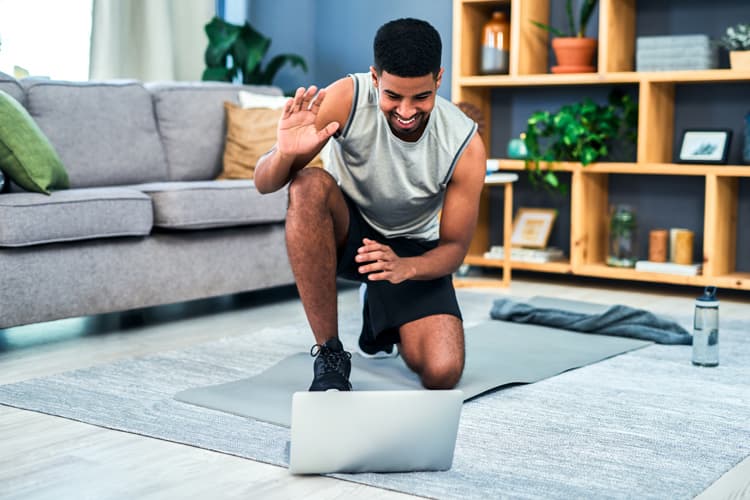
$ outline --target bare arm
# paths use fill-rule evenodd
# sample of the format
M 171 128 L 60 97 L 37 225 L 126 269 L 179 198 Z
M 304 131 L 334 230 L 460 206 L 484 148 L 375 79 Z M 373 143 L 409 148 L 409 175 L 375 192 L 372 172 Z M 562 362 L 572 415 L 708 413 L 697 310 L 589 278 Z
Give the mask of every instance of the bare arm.
M 339 128 L 348 115 L 353 92 L 349 88 L 347 101 L 346 83 L 343 78 L 326 89 L 318 91 L 314 85 L 306 89 L 299 87 L 294 96 L 286 103 L 277 128 L 277 142 L 271 150 L 260 158 L 255 170 L 254 179 L 257 190 L 264 194 L 276 191 L 286 185 L 296 172 L 307 165 L 320 151 L 328 140 Z
M 438 246 L 422 255 L 416 257 L 400 258 L 387 246 L 371 240 L 365 240 L 359 250 L 356 260 L 364 264 L 358 269 L 363 273 L 374 273 L 367 276 L 371 280 L 386 280 L 396 284 L 408 279 L 421 280 L 435 279 L 453 273 L 462 263 L 471 242 L 478 218 L 480 197 L 486 170 L 486 155 L 484 145 L 480 137 L 476 133 L 459 160 L 446 191 L 440 224 L 440 237 Z

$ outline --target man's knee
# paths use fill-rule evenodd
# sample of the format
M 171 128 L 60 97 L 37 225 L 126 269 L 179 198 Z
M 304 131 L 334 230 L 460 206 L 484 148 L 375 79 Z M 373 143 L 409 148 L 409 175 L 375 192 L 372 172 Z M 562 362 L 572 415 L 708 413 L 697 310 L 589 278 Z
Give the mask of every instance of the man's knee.
M 336 182 L 330 174 L 321 168 L 313 167 L 309 167 L 301 170 L 293 177 L 289 185 L 289 206 L 293 208 L 299 201 L 306 206 L 316 202 L 324 202 L 332 189 L 336 188 Z
M 452 389 L 457 385 L 461 377 L 463 370 L 463 363 L 460 359 L 455 361 L 429 362 L 424 367 L 420 375 L 422 384 L 427 389 Z

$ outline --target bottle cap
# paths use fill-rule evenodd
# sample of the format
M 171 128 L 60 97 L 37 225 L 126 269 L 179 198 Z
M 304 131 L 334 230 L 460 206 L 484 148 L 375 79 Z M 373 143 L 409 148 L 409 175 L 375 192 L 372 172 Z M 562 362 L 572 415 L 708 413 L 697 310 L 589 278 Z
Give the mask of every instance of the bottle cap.
M 716 297 L 717 289 L 715 286 L 709 286 L 704 289 L 703 295 L 702 295 L 695 300 L 703 307 L 718 306 L 719 302 Z

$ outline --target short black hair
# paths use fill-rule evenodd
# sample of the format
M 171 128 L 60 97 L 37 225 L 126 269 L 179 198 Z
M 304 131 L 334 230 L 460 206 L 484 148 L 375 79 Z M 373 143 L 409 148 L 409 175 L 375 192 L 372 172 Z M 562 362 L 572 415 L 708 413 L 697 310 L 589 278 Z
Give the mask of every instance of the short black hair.
M 436 78 L 440 70 L 442 45 L 439 34 L 432 25 L 422 20 L 410 18 L 403 18 L 388 22 L 379 28 L 374 39 L 374 66 L 379 75 L 384 71 L 399 77 L 415 77 L 422 76 L 432 73 Z

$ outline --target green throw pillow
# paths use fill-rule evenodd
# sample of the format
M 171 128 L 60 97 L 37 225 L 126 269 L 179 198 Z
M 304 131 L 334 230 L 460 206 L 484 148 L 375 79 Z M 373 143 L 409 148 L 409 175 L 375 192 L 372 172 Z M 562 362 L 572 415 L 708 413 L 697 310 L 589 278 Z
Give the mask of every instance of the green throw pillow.
M 17 184 L 25 190 L 48 194 L 50 189 L 63 189 L 69 187 L 68 175 L 59 157 L 51 143 L 21 104 L 8 94 L 0 89 L 0 169 Z

